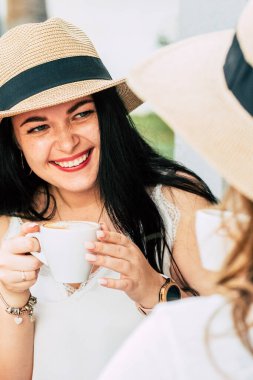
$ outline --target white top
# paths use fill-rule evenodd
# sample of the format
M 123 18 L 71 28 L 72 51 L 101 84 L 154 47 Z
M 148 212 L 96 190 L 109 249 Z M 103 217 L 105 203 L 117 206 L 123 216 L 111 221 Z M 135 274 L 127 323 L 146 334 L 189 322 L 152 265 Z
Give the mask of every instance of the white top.
M 35 309 L 36 325 L 35 331 L 33 380 L 89 380 L 96 379 L 99 373 L 121 344 L 139 323 L 144 318 L 137 310 L 133 301 L 123 292 L 102 287 L 98 283 L 97 279 L 101 277 L 119 277 L 118 273 L 102 268 L 97 271 L 89 280 L 87 285 L 70 295 L 63 284 L 55 282 L 48 268 L 43 266 L 40 271 L 36 284 L 31 289 L 32 294 L 39 299 Z M 161 186 L 157 186 L 151 194 L 153 199 L 161 211 L 166 229 L 169 244 L 171 248 L 175 237 L 179 214 L 178 210 L 164 198 L 161 192 Z M 12 217 L 5 238 L 17 235 L 20 228 L 20 219 Z M 167 257 L 165 261 L 166 274 L 169 274 L 169 256 L 167 251 Z
M 128 339 L 109 364 L 98 380 L 133 380 L 137 379 L 146 380 L 222 380 L 226 379 L 235 380 L 253 380 L 253 357 L 242 345 L 233 328 L 230 305 L 223 296 L 215 295 L 216 296 L 191 298 L 156 306 L 154 311 Z M 253 343 L 253 329 L 251 329 L 251 338 Z M 210 335 L 206 341 L 206 333 Z M 253 312 L 250 316 L 253 322 Z

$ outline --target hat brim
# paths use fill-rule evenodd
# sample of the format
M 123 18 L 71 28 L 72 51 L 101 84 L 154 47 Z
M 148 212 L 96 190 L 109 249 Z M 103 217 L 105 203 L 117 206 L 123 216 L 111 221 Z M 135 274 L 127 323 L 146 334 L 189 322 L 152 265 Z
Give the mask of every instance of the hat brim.
M 142 102 L 131 90 L 126 83 L 125 79 L 120 79 L 118 80 L 89 80 L 74 82 L 51 88 L 30 97 L 20 102 L 8 110 L 0 111 L 0 118 L 9 117 L 26 112 L 53 106 L 96 93 L 110 88 L 115 87 L 125 106 L 129 113 L 139 106 Z
M 141 99 L 149 102 L 160 116 L 193 147 L 233 186 L 253 200 L 253 180 L 250 179 L 253 166 L 252 144 L 253 138 L 253 117 L 247 113 L 227 87 L 223 71 L 223 65 L 234 35 L 234 31 L 228 30 L 195 37 L 161 49 L 148 60 L 132 71 L 127 80 L 129 85 Z

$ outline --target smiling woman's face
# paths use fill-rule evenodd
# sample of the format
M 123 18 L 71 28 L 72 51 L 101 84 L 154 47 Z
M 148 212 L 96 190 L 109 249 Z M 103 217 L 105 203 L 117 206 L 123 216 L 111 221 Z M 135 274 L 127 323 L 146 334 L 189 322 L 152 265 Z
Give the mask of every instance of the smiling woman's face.
M 27 112 L 13 117 L 12 122 L 16 139 L 22 151 L 29 166 L 35 174 L 60 190 L 75 192 L 81 192 L 89 190 L 95 187 L 99 164 L 100 144 L 100 138 L 98 120 L 95 105 L 92 97 L 88 96 L 83 98 L 58 105 L 38 110 Z

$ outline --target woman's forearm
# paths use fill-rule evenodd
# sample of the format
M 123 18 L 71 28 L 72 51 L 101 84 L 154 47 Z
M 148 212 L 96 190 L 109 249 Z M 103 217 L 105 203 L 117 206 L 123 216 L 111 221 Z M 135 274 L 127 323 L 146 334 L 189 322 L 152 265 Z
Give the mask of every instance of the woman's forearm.
M 34 324 L 26 313 L 22 315 L 22 323 L 16 324 L 14 320 L 15 316 L 8 314 L 5 310 L 6 307 L 0 298 L 0 376 L 1 380 L 29 380 L 32 378 L 33 360 L 34 328 Z M 0 291 L 5 300 L 10 306 L 21 307 L 25 305 L 29 297 L 29 291 L 25 292 L 21 294 L 17 293 L 11 293 L 5 290 L 4 287 L 0 286 Z

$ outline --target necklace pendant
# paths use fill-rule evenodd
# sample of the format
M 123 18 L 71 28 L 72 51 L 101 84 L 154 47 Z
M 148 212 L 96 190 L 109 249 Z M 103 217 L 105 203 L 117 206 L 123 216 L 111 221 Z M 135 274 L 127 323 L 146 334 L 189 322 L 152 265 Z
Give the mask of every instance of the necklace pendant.
M 14 322 L 18 325 L 19 325 L 23 322 L 23 318 L 19 316 L 18 316 L 14 318 Z

